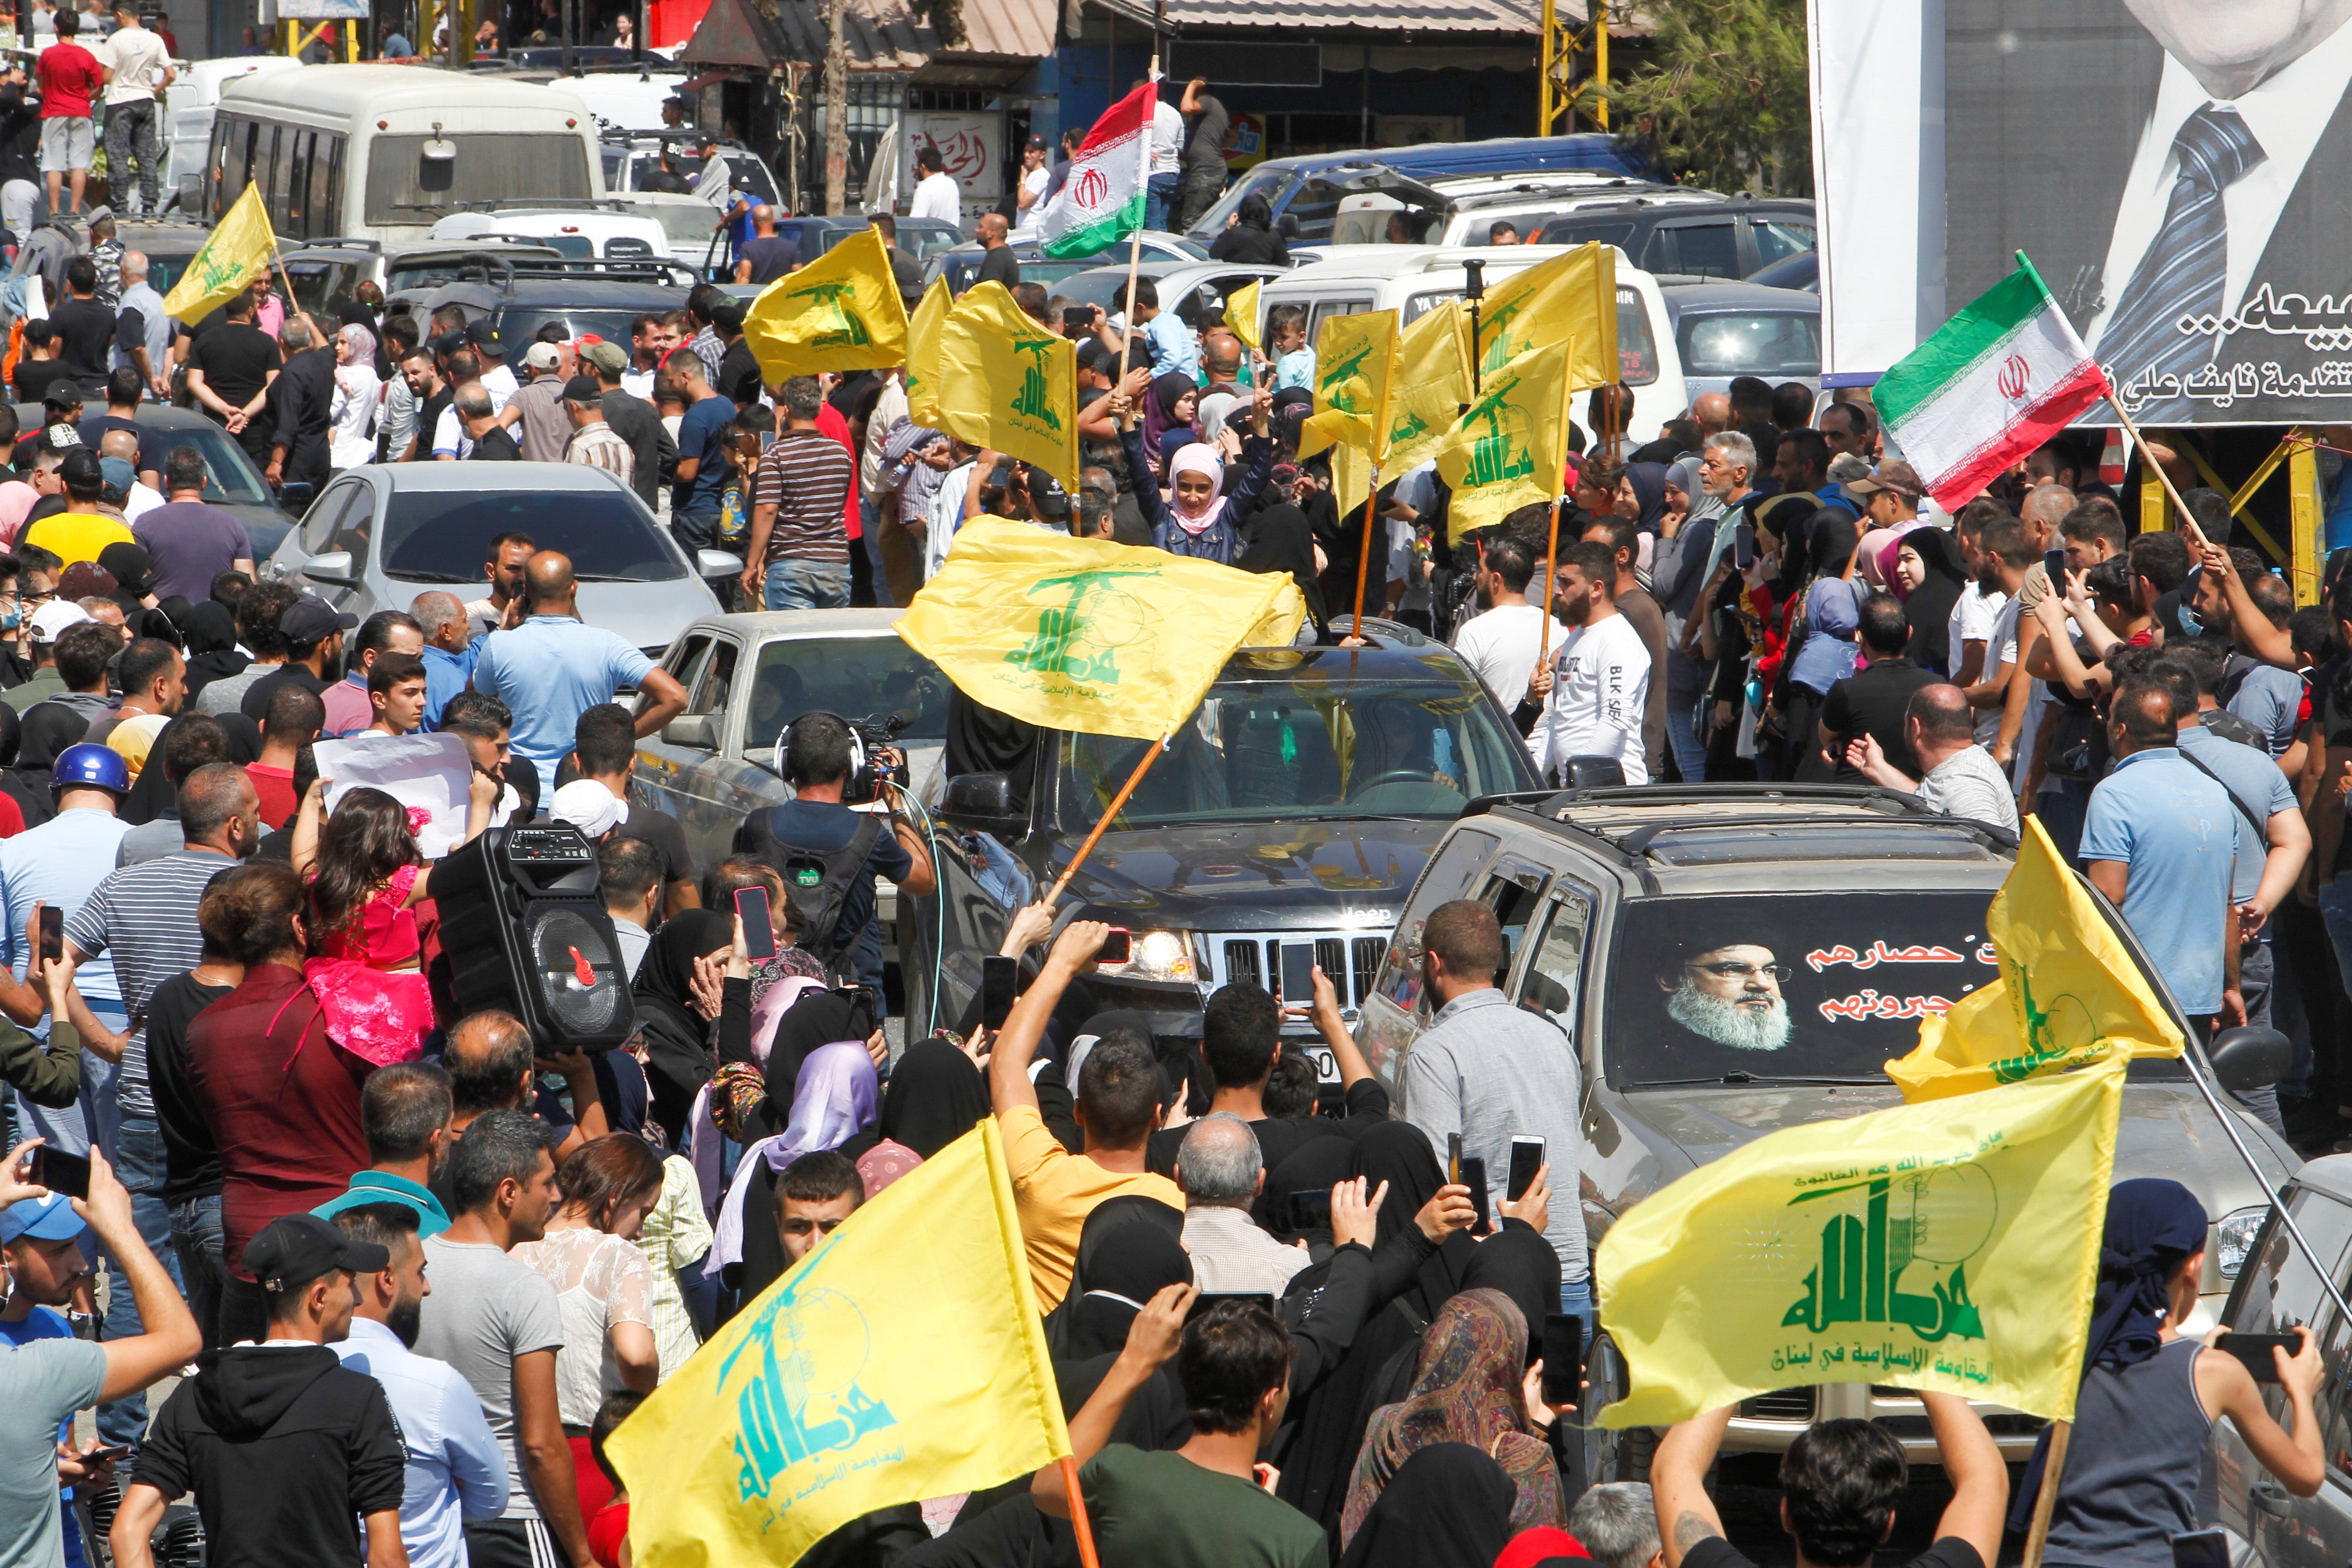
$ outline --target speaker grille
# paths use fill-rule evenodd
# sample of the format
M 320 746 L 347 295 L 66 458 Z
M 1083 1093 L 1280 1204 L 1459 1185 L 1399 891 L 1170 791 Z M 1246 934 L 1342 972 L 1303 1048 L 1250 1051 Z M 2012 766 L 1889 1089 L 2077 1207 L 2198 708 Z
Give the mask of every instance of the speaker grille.
M 565 1035 L 597 1035 L 611 1027 L 629 994 L 617 955 L 608 937 L 574 908 L 557 906 L 527 910 L 524 915 L 528 949 L 533 958 L 532 978 L 544 1011 Z

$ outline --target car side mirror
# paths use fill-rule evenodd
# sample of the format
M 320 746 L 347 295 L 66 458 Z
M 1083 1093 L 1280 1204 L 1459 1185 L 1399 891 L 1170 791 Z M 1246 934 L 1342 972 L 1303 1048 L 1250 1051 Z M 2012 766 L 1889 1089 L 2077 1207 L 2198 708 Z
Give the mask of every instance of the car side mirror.
M 744 568 L 742 560 L 725 552 L 712 549 L 699 549 L 695 552 L 696 567 L 698 575 L 706 578 L 739 575 Z
M 716 751 L 719 743 L 717 716 L 711 713 L 678 717 L 669 721 L 661 731 L 663 742 L 682 748 Z
M 1622 763 L 1617 758 L 1594 755 L 1580 755 L 1568 758 L 1562 770 L 1566 787 L 1572 790 L 1622 786 L 1627 784 Z
M 2217 1081 L 2233 1093 L 2245 1093 L 2273 1085 L 2285 1077 L 2291 1064 L 2291 1047 L 2284 1035 L 2269 1027 L 2242 1026 L 2221 1030 L 2206 1051 Z
M 1296 214 L 1286 211 L 1276 219 L 1276 228 L 1287 243 L 1297 239 L 1301 230 L 1300 221 Z
M 940 816 L 960 826 L 979 830 L 1018 829 L 1025 826 L 1025 817 L 1013 804 L 1008 777 L 1002 773 L 962 774 L 948 780 Z
M 349 551 L 333 551 L 310 557 L 299 569 L 300 574 L 314 580 L 343 584 L 355 581 L 353 556 Z
M 316 494 L 316 488 L 312 483 L 297 481 L 286 483 L 279 488 L 278 495 L 280 509 L 299 517 L 308 508 Z

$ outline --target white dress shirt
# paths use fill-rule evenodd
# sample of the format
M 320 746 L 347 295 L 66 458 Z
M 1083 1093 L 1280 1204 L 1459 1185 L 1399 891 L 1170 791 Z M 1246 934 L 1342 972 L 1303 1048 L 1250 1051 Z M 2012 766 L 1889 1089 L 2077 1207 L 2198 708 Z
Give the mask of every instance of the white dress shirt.
M 348 1368 L 376 1379 L 383 1387 L 405 1450 L 405 1490 L 400 1511 L 402 1539 L 412 1568 L 466 1568 L 467 1554 L 461 1524 L 501 1517 L 509 1497 L 507 1463 L 471 1384 L 449 1363 L 413 1352 L 385 1324 L 354 1315 L 346 1340 L 329 1346 Z
M 2141 133 L 2115 225 L 2102 278 L 2104 306 L 2084 326 L 2084 336 L 2096 347 L 2146 252 L 2158 237 L 2179 170 L 2173 143 L 2188 117 L 2208 102 L 2234 109 L 2263 150 L 2265 158 L 2225 189 L 2222 199 L 2227 228 L 2226 263 L 2221 310 L 2232 313 L 2256 281 L 2270 281 L 2281 291 L 2307 292 L 2322 280 L 2306 278 L 2256 279 L 2252 277 L 2274 226 L 2352 76 L 2352 26 L 2343 26 L 2304 55 L 2235 100 L 2212 100 L 2188 68 L 2168 54 L 2154 110 Z
M 1216 1205 L 1188 1206 L 1181 1240 L 1192 1263 L 1194 1283 L 1204 1292 L 1228 1294 L 1265 1294 L 1279 1298 L 1287 1290 L 1291 1279 L 1311 1260 L 1306 1250 L 1284 1244 L 1253 1223 L 1247 1210 Z
M 927 176 L 916 186 L 908 215 L 910 220 L 934 220 L 961 225 L 961 188 L 954 177 L 942 171 Z

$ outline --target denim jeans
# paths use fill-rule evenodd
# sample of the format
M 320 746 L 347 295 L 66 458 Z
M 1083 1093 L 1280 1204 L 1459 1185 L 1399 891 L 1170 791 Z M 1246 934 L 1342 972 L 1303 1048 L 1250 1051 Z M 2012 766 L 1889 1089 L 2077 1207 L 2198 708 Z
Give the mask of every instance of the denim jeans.
M 175 1286 L 184 1289 L 173 1243 L 171 1215 L 160 1194 L 164 1172 L 164 1150 L 159 1124 L 152 1116 L 126 1118 L 121 1123 L 117 1148 L 117 1173 L 131 1194 L 133 1217 L 143 1241 L 156 1256 Z M 98 1406 L 97 1427 L 106 1444 L 136 1446 L 142 1440 L 149 1415 L 144 1391 Z M 110 1258 L 110 1291 L 100 1334 L 101 1342 L 137 1337 L 145 1331 L 138 1308 L 119 1267 Z
M 1181 186 L 1181 172 L 1151 175 L 1148 178 L 1145 226 L 1148 229 L 1167 231 L 1170 227 Z
M 1689 784 L 1704 783 L 1706 774 L 1706 746 L 1698 735 L 1696 719 L 1698 698 L 1685 701 L 1670 694 L 1667 705 L 1666 720 L 1669 743 L 1683 783 Z
M 850 569 L 846 563 L 817 563 L 786 558 L 770 563 L 765 581 L 764 600 L 767 610 L 839 609 L 850 606 Z
M 2272 948 L 2267 942 L 2259 942 L 2242 949 L 2240 959 L 2240 988 L 2250 1027 L 2270 1027 L 2275 970 Z M 2249 1091 L 2229 1091 L 2233 1099 L 2284 1138 L 2286 1134 L 2275 1084 Z
M 190 1305 L 206 1348 L 217 1348 L 222 1344 L 217 1336 L 222 1295 L 226 1277 L 221 1195 L 215 1194 L 172 1202 L 169 1206 L 173 1249 Z
M 106 111 L 105 140 L 116 208 L 120 216 L 135 219 L 158 209 L 162 157 L 160 105 L 152 99 L 110 105 Z M 139 175 L 135 188 L 131 178 L 134 156 Z
M 871 587 L 877 607 L 899 608 L 888 582 L 879 533 L 879 520 L 885 504 L 895 510 L 897 502 L 894 495 L 885 493 L 862 496 L 861 502 L 863 531 L 862 545 L 871 568 Z

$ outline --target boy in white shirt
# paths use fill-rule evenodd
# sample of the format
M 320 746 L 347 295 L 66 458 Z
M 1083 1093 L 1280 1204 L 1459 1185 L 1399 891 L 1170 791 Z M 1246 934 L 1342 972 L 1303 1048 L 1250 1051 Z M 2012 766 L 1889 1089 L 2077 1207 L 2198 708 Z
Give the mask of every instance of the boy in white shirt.
M 1617 611 L 1613 600 L 1617 566 L 1612 550 L 1597 542 L 1580 541 L 1561 549 L 1554 608 L 1569 630 L 1548 668 L 1535 670 L 1528 686 L 1528 700 L 1543 704 L 1528 744 L 1539 774 L 1549 782 L 1562 775 L 1569 758 L 1605 755 L 1620 761 L 1627 784 L 1647 784 L 1648 776 L 1641 735 L 1651 669 L 1650 655 L 1637 630 Z
M 1454 636 L 1455 652 L 1507 712 L 1525 698 L 1542 647 L 1544 612 L 1526 600 L 1535 561 L 1528 543 L 1505 536 L 1486 544 L 1476 584 L 1492 607 L 1463 623 Z M 1568 628 L 1553 619 L 1548 647 L 1556 652 L 1567 639 Z

